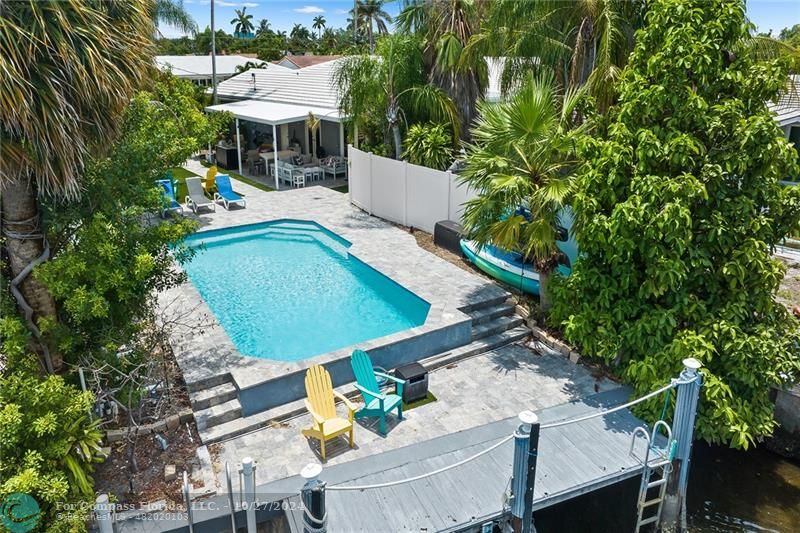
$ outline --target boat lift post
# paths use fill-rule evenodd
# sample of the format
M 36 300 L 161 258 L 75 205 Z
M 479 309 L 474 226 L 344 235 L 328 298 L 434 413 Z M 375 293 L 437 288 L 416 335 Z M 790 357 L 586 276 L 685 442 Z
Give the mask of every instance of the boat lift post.
M 540 425 L 536 414 L 530 411 L 524 411 L 519 414 L 520 424 L 514 434 L 514 455 L 512 481 L 512 503 L 511 507 L 512 521 L 512 526 L 514 533 L 531 533 L 533 529 L 533 500 Z
M 672 473 L 668 482 L 662 510 L 660 528 L 664 530 L 674 530 L 685 531 L 687 527 L 686 518 L 686 498 L 694 428 L 700 389 L 702 385 L 702 377 L 697 370 L 703 365 L 694 358 L 683 359 L 684 369 L 680 374 L 675 411 L 673 419 L 673 435 L 677 443 L 677 448 L 672 464 Z

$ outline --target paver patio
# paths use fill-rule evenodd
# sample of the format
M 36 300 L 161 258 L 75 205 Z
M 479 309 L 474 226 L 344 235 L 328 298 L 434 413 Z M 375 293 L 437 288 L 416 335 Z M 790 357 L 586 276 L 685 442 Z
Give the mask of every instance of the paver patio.
M 338 464 L 468 429 L 513 416 L 526 409 L 536 410 L 568 402 L 597 392 L 616 388 L 618 384 L 603 378 L 595 379 L 586 367 L 574 364 L 543 347 L 532 349 L 527 346 L 512 344 L 434 371 L 430 376 L 430 389 L 439 400 L 405 412 L 403 422 L 391 415 L 387 420 L 388 430 L 386 438 L 377 432 L 377 419 L 358 420 L 355 432 L 356 447 L 350 450 L 345 437 L 328 443 L 328 465 Z M 215 464 L 218 492 L 225 492 L 224 464 L 228 460 L 234 473 L 243 457 L 250 456 L 258 462 L 258 484 L 298 474 L 304 465 L 320 461 L 317 442 L 302 437 L 300 430 L 310 425 L 310 416 L 303 415 L 276 426 L 265 428 L 213 446 L 218 453 Z M 340 405 L 339 412 L 344 414 L 345 408 Z M 234 487 L 239 483 L 234 474 Z

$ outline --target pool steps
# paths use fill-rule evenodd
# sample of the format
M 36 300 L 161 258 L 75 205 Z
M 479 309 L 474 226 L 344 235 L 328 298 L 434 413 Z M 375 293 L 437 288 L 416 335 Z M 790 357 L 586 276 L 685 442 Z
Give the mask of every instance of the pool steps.
M 200 437 L 205 444 L 227 440 L 305 413 L 304 403 L 301 399 L 245 417 L 241 417 L 241 406 L 236 394 L 236 388 L 229 374 L 224 374 L 202 383 L 195 382 L 190 385 L 190 397 Z M 520 341 L 528 337 L 530 331 L 523 323 L 523 319 L 514 313 L 514 303 L 496 298 L 479 303 L 463 311 L 472 318 L 472 343 L 432 356 L 420 361 L 428 370 L 433 370 L 514 342 Z M 351 383 L 336 389 L 349 397 L 357 397 L 358 393 Z

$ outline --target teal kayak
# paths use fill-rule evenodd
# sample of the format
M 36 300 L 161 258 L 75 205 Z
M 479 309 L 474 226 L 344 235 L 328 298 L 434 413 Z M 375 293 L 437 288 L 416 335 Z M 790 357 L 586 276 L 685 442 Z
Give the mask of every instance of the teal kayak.
M 478 268 L 490 276 L 524 292 L 539 295 L 539 275 L 532 265 L 523 263 L 520 255 L 489 245 L 480 247 L 472 241 L 461 240 L 460 244 L 462 250 L 468 259 Z

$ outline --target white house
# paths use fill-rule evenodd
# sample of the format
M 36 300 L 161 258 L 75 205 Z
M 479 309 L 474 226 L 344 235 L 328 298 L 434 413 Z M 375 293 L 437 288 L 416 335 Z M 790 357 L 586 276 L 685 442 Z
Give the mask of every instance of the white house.
M 338 94 L 333 82 L 333 74 L 341 58 L 298 69 L 291 70 L 276 64 L 267 64 L 265 68 L 251 69 L 220 83 L 217 88 L 218 99 L 223 103 L 206 107 L 207 112 L 228 111 L 235 117 L 233 138 L 238 140 L 239 145 L 236 149 L 239 154 L 253 150 L 268 151 L 274 155 L 269 161 L 270 166 L 289 155 L 290 150 L 297 154 L 308 156 L 314 148 L 308 123 L 309 112 L 321 121 L 316 133 L 317 156 L 344 156 L 346 152 L 345 119 L 338 110 Z M 237 167 L 242 168 L 241 158 Z
M 177 56 L 156 56 L 155 61 L 158 68 L 163 71 L 170 71 L 178 78 L 187 79 L 201 86 L 210 86 L 212 78 L 212 63 L 210 55 L 179 55 Z M 242 66 L 249 62 L 260 62 L 256 59 L 239 55 L 216 55 L 216 78 L 218 83 L 235 75 L 237 67 Z
M 795 147 L 800 154 L 800 75 L 791 75 L 787 91 L 780 98 L 777 103 L 768 103 L 768 107 L 775 115 L 775 119 L 779 126 L 783 131 L 785 136 Z

